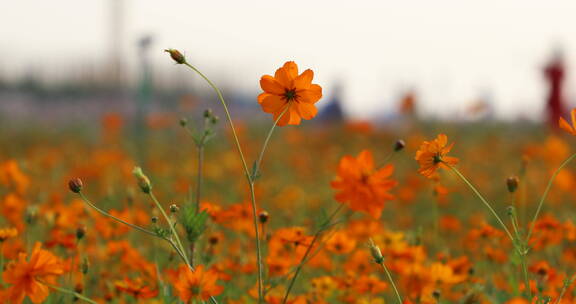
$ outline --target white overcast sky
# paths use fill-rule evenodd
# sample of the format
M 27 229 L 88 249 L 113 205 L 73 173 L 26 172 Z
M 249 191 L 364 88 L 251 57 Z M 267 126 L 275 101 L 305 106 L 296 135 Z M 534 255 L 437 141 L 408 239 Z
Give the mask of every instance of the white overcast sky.
M 332 85 L 339 80 L 344 84 L 346 110 L 354 116 L 364 117 L 393 108 L 400 90 L 415 87 L 421 98 L 421 111 L 429 115 L 449 115 L 462 110 L 479 96 L 489 96 L 500 117 L 539 116 L 545 93 L 541 72 L 542 67 L 556 46 L 561 46 L 569 65 L 568 96 L 572 104 L 576 102 L 576 1 L 485 0 L 479 1 L 449 0 L 419 1 L 319 1 L 262 1 L 124 0 L 125 11 L 124 52 L 128 57 L 135 54 L 134 42 L 143 34 L 152 33 L 155 38 L 153 57 L 155 68 L 169 70 L 171 64 L 160 50 L 169 47 L 185 51 L 189 60 L 209 74 L 249 93 L 257 94 L 259 76 L 271 73 L 287 60 L 295 60 L 301 68 L 312 68 L 316 73 L 316 82 L 324 86 L 328 98 Z M 20 0 L 16 1 L 0 0 L 0 70 L 16 75 L 33 67 L 53 69 L 61 64 L 88 61 L 103 62 L 109 52 L 109 22 L 110 3 L 118 0 Z

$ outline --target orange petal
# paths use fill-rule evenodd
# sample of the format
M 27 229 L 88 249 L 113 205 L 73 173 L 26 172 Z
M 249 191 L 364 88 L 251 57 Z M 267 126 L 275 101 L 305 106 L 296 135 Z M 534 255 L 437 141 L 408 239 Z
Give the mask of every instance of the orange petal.
M 276 72 L 274 77 L 280 84 L 286 88 L 293 88 L 293 83 L 294 79 L 298 76 L 298 70 L 297 65 L 292 61 L 290 61 L 285 63 L 283 67 L 279 68 Z
M 262 100 L 261 104 L 263 111 L 267 113 L 271 113 L 280 114 L 281 111 L 283 107 L 286 103 L 280 96 L 274 95 L 268 95 Z
M 298 92 L 299 97 L 299 101 L 303 102 L 312 103 L 316 103 L 322 96 L 322 88 L 318 85 L 316 84 L 312 84 L 307 90 L 299 91 Z
M 316 115 L 318 111 L 314 104 L 306 103 L 297 103 L 295 105 L 299 114 L 303 119 L 307 119 L 307 120 L 311 119 L 316 116 Z
M 569 133 L 574 135 L 576 133 L 573 127 L 569 125 L 567 121 L 561 117 L 559 119 L 559 127 L 564 130 L 568 132 Z
M 299 90 L 301 89 L 305 90 L 309 88 L 313 79 L 314 74 L 312 70 L 308 69 L 307 69 L 294 80 L 294 85 L 298 91 Z
M 262 89 L 266 92 L 279 95 L 283 94 L 285 92 L 285 88 L 277 81 L 271 76 L 269 75 L 263 75 L 260 81 L 260 85 Z

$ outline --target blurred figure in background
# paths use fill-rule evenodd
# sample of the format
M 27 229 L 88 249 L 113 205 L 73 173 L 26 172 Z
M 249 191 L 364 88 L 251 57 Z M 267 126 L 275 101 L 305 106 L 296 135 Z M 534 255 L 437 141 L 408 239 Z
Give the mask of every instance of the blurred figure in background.
M 557 129 L 559 117 L 565 114 L 563 93 L 564 89 L 563 85 L 563 81 L 565 77 L 565 66 L 562 51 L 557 50 L 548 64 L 543 70 L 545 78 L 549 84 L 549 88 L 546 108 L 548 117 L 547 118 L 549 124 L 552 128 Z

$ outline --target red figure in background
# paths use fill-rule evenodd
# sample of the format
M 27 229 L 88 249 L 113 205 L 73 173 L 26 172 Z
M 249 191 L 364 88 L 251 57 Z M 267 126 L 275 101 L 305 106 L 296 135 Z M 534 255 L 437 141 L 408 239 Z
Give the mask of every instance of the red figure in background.
M 565 68 L 562 54 L 558 51 L 549 63 L 544 69 L 544 74 L 549 85 L 549 91 L 547 99 L 547 107 L 548 123 L 557 130 L 559 118 L 565 113 L 564 105 L 563 90 L 564 90 L 563 83 L 565 76 Z

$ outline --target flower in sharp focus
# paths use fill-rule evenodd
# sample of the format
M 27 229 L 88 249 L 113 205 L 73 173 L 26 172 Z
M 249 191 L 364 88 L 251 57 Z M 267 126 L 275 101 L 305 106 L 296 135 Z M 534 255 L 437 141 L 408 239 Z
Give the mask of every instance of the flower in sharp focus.
M 310 120 L 318 113 L 315 104 L 322 96 L 322 88 L 318 85 L 312 83 L 314 74 L 312 70 L 308 69 L 303 72 L 299 75 L 297 65 L 293 61 L 289 61 L 276 71 L 274 76 L 268 75 L 264 75 L 259 82 L 263 91 L 258 97 L 258 101 L 264 112 L 273 114 L 275 122 L 281 114 L 282 116 L 278 122 L 278 126 L 291 125 L 299 125 L 302 119 Z
M 363 150 L 356 158 L 352 156 L 346 156 L 341 159 L 339 165 L 336 179 L 331 182 L 331 186 L 336 190 L 335 199 L 342 203 L 346 203 L 352 210 L 365 212 L 369 214 L 374 218 L 379 218 L 386 201 L 394 199 L 393 195 L 389 193 L 390 189 L 397 185 L 397 182 L 389 178 L 394 170 L 394 166 L 390 164 L 378 169 L 375 168 L 372 153 L 367 150 Z
M 437 169 L 441 167 L 447 168 L 447 165 L 455 165 L 459 162 L 457 158 L 447 156 L 454 144 L 447 145 L 448 140 L 446 134 L 439 134 L 436 139 L 429 141 L 424 141 L 417 152 L 415 158 L 421 167 L 418 170 L 419 173 L 429 178 L 434 178 Z
M 28 261 L 25 253 L 19 253 L 18 259 L 9 263 L 3 275 L 3 281 L 11 285 L 7 291 L 7 298 L 10 303 L 21 303 L 27 295 L 33 303 L 40 303 L 44 301 L 49 294 L 49 288 L 47 284 L 55 284 L 56 277 L 64 273 L 63 266 L 59 258 L 50 252 L 41 248 L 41 243 L 37 241 Z
M 576 108 L 571 110 L 571 124 L 567 122 L 564 118 L 560 117 L 559 120 L 559 127 L 566 131 L 567 132 L 572 135 L 576 135 Z

